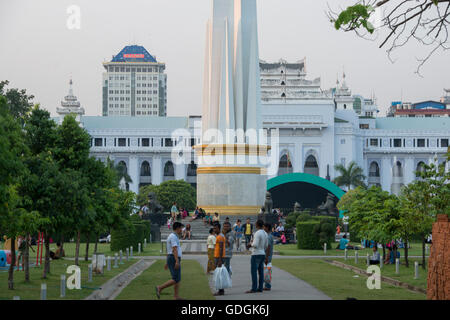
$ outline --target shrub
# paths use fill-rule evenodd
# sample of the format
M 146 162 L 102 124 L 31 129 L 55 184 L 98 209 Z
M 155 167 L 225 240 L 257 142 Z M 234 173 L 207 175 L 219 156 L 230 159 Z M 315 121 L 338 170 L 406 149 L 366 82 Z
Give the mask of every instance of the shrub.
M 334 225 L 330 223 L 330 219 L 313 219 L 311 220 L 297 223 L 297 235 L 298 245 L 297 245 L 299 249 L 322 249 L 324 243 L 327 243 L 327 247 L 331 249 L 332 243 L 334 240 L 335 230 Z M 320 217 L 323 218 L 330 218 L 328 217 Z M 318 218 L 317 216 L 312 218 Z
M 313 216 L 312 219 L 321 222 L 328 223 L 335 228 L 337 227 L 336 220 L 336 218 L 335 217 L 327 216 Z
M 132 246 L 136 253 L 139 245 L 137 244 L 141 243 L 141 249 L 143 252 L 143 248 L 144 238 L 149 239 L 150 233 L 150 222 L 142 220 L 138 217 L 139 221 L 134 218 L 130 219 L 132 223 L 128 224 L 125 224 L 118 228 L 112 230 L 111 235 L 111 251 L 125 250 L 131 246 Z
M 321 224 L 316 221 L 306 221 L 297 223 L 297 245 L 298 249 L 321 249 L 318 235 L 315 231 L 315 228 Z

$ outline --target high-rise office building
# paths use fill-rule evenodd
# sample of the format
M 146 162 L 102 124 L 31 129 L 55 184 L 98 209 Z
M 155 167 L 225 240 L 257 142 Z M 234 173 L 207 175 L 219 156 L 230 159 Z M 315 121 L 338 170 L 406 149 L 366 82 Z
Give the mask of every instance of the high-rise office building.
M 167 76 L 165 73 L 165 64 L 159 62 L 142 46 L 133 45 L 127 46 L 109 62 L 103 63 L 104 67 L 106 71 L 103 75 L 103 116 L 156 116 L 165 117 L 167 114 Z

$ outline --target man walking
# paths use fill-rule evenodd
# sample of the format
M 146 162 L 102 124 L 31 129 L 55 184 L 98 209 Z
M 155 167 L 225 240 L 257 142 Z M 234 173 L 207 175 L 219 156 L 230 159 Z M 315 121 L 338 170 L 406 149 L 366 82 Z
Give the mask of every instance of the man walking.
M 243 226 L 244 233 L 246 245 L 247 250 L 249 247 L 249 246 L 253 232 L 253 226 L 250 222 L 250 220 L 251 219 L 247 218 L 246 222 Z
M 160 286 L 155 287 L 157 297 L 160 299 L 160 295 L 163 290 L 169 287 L 174 286 L 174 300 L 184 300 L 179 297 L 179 289 L 181 278 L 181 264 L 182 252 L 180 244 L 179 237 L 181 235 L 184 225 L 176 221 L 173 225 L 173 231 L 167 239 L 167 252 L 168 252 L 166 265 L 164 266 L 165 270 L 169 269 L 171 274 L 172 279 Z
M 264 226 L 264 231 L 265 231 L 267 235 L 268 245 L 266 251 L 265 265 L 267 266 L 268 264 L 272 262 L 273 250 L 274 241 L 271 232 L 271 224 L 269 223 L 265 223 Z M 265 284 L 264 291 L 270 291 L 271 289 L 271 282 L 264 281 Z
M 240 245 L 241 239 L 243 235 L 243 231 L 244 229 L 241 224 L 241 220 L 239 219 L 238 218 L 237 222 L 234 227 L 235 237 L 236 243 L 236 247 L 237 251 L 240 251 Z
M 231 270 L 230 266 L 233 253 L 233 249 L 235 240 L 233 233 L 231 229 L 231 223 L 229 222 L 225 222 L 223 226 L 223 234 L 224 232 L 226 242 L 225 243 L 225 255 L 224 264 L 231 278 Z
M 251 247 L 252 250 L 251 263 L 252 289 L 245 293 L 250 293 L 263 292 L 264 280 L 264 263 L 266 259 L 266 250 L 268 245 L 267 234 L 263 229 L 264 223 L 261 219 L 256 222 L 256 231 Z
M 225 250 L 226 250 L 225 237 L 221 232 L 221 227 L 220 223 L 216 222 L 213 228 L 216 235 L 215 254 L 214 253 L 216 269 L 217 268 L 221 268 L 224 263 L 226 253 Z M 213 295 L 215 296 L 220 296 L 225 294 L 224 289 L 218 289 L 220 290 Z

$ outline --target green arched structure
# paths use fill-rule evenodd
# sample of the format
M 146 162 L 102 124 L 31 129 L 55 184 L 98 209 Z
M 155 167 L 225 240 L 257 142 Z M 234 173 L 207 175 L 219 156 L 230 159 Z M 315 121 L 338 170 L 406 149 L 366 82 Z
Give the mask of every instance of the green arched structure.
M 345 193 L 343 190 L 333 183 L 323 178 L 316 176 L 304 173 L 292 173 L 283 175 L 267 180 L 267 190 L 269 191 L 274 188 L 280 185 L 296 182 L 300 182 L 312 184 L 322 188 L 334 195 L 340 200 Z M 342 211 L 341 214 L 342 217 Z

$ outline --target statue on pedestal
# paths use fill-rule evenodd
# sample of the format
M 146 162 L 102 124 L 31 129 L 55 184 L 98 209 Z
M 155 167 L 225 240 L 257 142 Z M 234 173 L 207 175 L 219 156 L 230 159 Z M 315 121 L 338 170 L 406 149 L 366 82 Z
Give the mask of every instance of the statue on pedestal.
M 157 199 L 156 193 L 152 192 L 150 192 L 148 196 L 148 214 L 155 214 L 162 213 L 163 209 L 163 208 L 159 203 Z
M 273 202 L 272 197 L 270 192 L 266 192 L 266 195 L 265 200 L 263 213 L 269 214 L 273 213 Z
M 302 208 L 299 202 L 295 202 L 294 207 L 294 212 L 301 212 L 302 210 Z
M 330 216 L 335 216 L 337 215 L 336 204 L 336 198 L 333 194 L 329 193 L 328 194 L 326 200 L 323 204 L 318 207 L 319 214 Z

